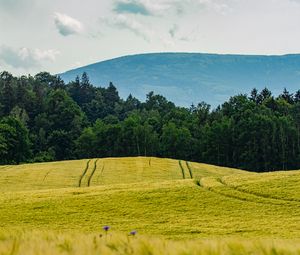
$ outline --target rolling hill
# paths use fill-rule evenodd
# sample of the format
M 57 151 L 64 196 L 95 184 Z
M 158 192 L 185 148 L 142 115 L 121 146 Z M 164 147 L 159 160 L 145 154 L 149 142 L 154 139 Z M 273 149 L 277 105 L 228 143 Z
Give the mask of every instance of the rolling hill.
M 144 100 L 147 93 L 151 91 L 164 95 L 170 100 L 175 103 L 182 106 L 189 106 L 204 101 L 214 106 L 221 104 L 231 96 L 240 93 L 249 93 L 253 87 L 260 89 L 267 87 L 277 95 L 281 93 L 285 87 L 293 93 L 300 88 L 300 55 L 267 56 L 257 55 L 226 55 L 191 53 L 154 53 L 152 54 L 142 54 L 122 57 L 93 64 L 65 72 L 59 75 L 67 82 L 75 79 L 77 75 L 81 76 L 83 72 L 87 72 L 93 84 L 99 86 L 107 86 L 110 81 L 114 83 L 120 93 L 121 97 L 125 98 L 131 93 L 139 99 Z
M 262 174 L 251 173 L 239 170 L 177 160 L 139 157 L 140 158 L 113 158 L 82 160 L 9 166 L 0 167 L 0 198 L 2 206 L 0 212 L 2 220 L 0 224 L 2 228 L 18 227 L 22 228 L 63 229 L 67 230 L 79 228 L 89 232 L 97 231 L 102 225 L 109 224 L 122 231 L 134 228 L 138 228 L 141 232 L 153 235 L 161 235 L 173 238 L 188 238 L 218 236 L 275 237 L 300 237 L 300 230 L 296 226 L 300 219 L 299 211 L 300 195 L 300 171 L 283 172 Z M 283 217 L 285 220 L 283 229 L 282 222 Z
M 56 254 L 88 254 L 104 249 L 109 254 L 285 254 L 273 252 L 288 251 L 292 254 L 298 254 L 300 247 L 295 245 L 300 239 L 300 171 L 279 172 L 258 174 L 240 170 L 190 162 L 168 159 L 139 157 L 135 158 L 107 158 L 30 164 L 0 167 L 0 254 L 27 254 L 21 251 L 29 250 L 28 254 L 54 254 L 48 251 L 58 250 Z M 112 231 L 108 239 L 98 239 L 104 225 L 109 225 Z M 137 230 L 141 237 L 131 241 L 121 233 L 127 233 L 133 229 Z M 202 239 L 189 243 L 167 241 L 163 238 L 174 239 Z M 164 239 L 152 240 L 142 235 L 156 236 Z M 16 248 L 20 252 L 8 253 Z M 279 240 L 274 247 L 274 238 Z M 17 239 L 18 247 L 14 248 Z

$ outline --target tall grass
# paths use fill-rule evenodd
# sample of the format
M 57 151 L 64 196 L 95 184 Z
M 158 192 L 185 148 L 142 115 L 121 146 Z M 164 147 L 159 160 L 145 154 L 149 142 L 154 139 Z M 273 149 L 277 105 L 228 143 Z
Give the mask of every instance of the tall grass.
M 99 234 L 75 234 L 47 232 L 16 232 L 12 234 L 6 233 L 0 234 L 0 254 L 21 255 L 45 255 L 68 254 L 73 255 L 94 254 L 117 255 L 181 255 L 185 254 L 196 255 L 248 255 L 272 255 L 281 254 L 300 255 L 300 244 L 295 242 L 278 240 L 274 241 L 266 240 L 252 240 L 234 239 L 212 240 L 205 239 L 190 241 L 172 241 L 161 238 L 153 238 L 145 236 L 130 236 L 125 234 L 115 233 L 111 233 L 106 237 Z
M 300 178 L 300 171 L 257 174 L 234 169 L 168 159 L 138 157 L 136 158 L 112 158 L 102 159 L 97 164 L 96 159 L 21 165 L 0 168 L 0 255 L 9 254 L 33 255 L 38 254 L 108 254 L 224 254 L 299 254 L 300 232 L 299 224 Z M 134 237 L 125 234 L 109 233 L 99 236 L 105 223 L 123 232 L 138 229 L 138 235 Z M 164 239 L 183 240 L 197 239 L 197 241 L 171 241 Z M 140 233 L 163 238 L 152 238 L 140 235 Z M 84 188 L 78 188 L 80 177 L 82 181 L 79 185 Z
M 68 254 L 72 255 L 93 254 L 122 255 L 180 255 L 184 254 L 199 255 L 238 255 L 236 254 L 270 255 L 281 254 L 300 255 L 300 242 L 286 241 L 278 240 L 274 241 L 268 240 L 254 240 L 232 239 L 213 240 L 205 239 L 190 241 L 172 241 L 161 238 L 153 238 L 145 236 L 130 236 L 125 234 L 115 233 L 111 233 L 106 237 L 100 234 L 75 234 L 48 232 L 20 232 L 16 233 L 0 233 L 0 254 L 21 255 L 45 255 Z

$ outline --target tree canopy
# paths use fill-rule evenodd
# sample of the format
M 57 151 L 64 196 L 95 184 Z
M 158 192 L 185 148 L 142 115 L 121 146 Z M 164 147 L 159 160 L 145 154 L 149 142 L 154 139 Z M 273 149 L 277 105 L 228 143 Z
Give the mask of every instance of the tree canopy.
M 147 94 L 145 103 L 140 101 L 131 95 L 125 100 L 120 98 L 116 87 L 111 82 L 106 88 L 92 86 L 86 73 L 66 85 L 59 77 L 45 72 L 32 76 L 13 77 L 9 72 L 1 72 L 0 77 L 0 164 L 17 164 L 23 162 L 33 162 L 98 157 L 139 156 L 156 156 L 182 159 L 238 168 L 254 171 L 266 171 L 300 169 L 300 90 L 290 93 L 286 88 L 279 96 L 273 96 L 271 91 L 266 88 L 261 91 L 254 89 L 247 95 L 235 95 L 214 110 L 205 101 L 187 108 L 179 107 L 162 96 L 151 92 Z

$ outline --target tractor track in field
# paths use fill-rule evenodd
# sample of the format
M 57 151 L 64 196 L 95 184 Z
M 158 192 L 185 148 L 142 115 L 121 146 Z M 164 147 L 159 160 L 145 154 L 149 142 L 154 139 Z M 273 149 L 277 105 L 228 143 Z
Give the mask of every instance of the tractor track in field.
M 83 179 L 89 168 L 89 165 L 91 161 L 91 160 L 90 158 L 87 162 L 86 166 L 79 179 L 78 187 L 81 187 L 81 184 Z
M 97 169 L 97 163 L 99 159 L 96 159 L 94 162 L 94 166 L 92 171 L 89 177 L 88 176 L 87 187 L 89 187 L 93 176 Z
M 185 173 L 184 169 L 182 165 L 182 161 L 180 160 L 179 159 L 179 164 L 182 174 L 183 179 L 185 179 Z
M 238 200 L 242 202 L 248 202 L 259 203 L 261 202 L 251 200 L 249 199 L 243 198 L 236 196 L 217 191 L 217 190 L 212 187 L 207 186 L 203 184 L 202 180 L 203 178 L 200 179 L 200 180 L 196 182 L 196 185 L 204 189 L 209 192 L 211 192 L 215 194 L 220 195 L 227 198 Z
M 274 200 L 279 201 L 286 202 L 299 203 L 300 201 L 296 199 L 295 200 L 282 198 L 278 198 L 266 195 L 256 192 L 247 191 L 234 186 L 229 185 L 221 178 L 219 178 L 218 181 L 225 186 L 229 188 L 245 194 L 247 194 L 255 196 L 259 198 Z
M 215 180 L 222 185 L 232 191 L 234 191 L 238 193 L 236 194 L 227 194 L 221 191 L 218 191 L 216 188 L 204 185 L 202 180 L 206 177 L 202 178 L 198 181 L 196 183 L 198 186 L 203 188 L 206 190 L 225 197 L 237 200 L 244 202 L 250 202 L 258 204 L 265 204 L 282 206 L 283 205 L 289 205 L 291 204 L 286 202 L 292 202 L 290 201 L 279 201 L 275 199 L 275 201 L 273 201 L 268 198 L 266 198 L 242 192 L 238 191 L 240 190 L 233 189 L 228 186 L 221 183 L 219 179 L 217 177 Z M 239 193 L 244 196 L 249 196 L 247 197 L 242 197 L 237 194 Z
M 179 164 L 182 174 L 183 179 L 188 179 L 190 177 L 190 179 L 193 179 L 193 176 L 192 169 L 188 162 L 186 161 L 184 161 L 187 169 L 185 169 L 183 163 L 182 165 L 182 160 L 179 160 Z M 187 174 L 185 173 L 188 172 Z M 189 177 L 188 176 L 189 174 Z
M 189 171 L 190 177 L 192 180 L 193 178 L 193 174 L 192 169 L 188 161 L 186 161 L 186 165 Z

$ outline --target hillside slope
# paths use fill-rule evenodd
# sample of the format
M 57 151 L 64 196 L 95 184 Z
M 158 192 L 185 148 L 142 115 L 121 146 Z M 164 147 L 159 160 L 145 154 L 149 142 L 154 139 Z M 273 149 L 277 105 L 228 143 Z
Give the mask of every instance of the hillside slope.
M 180 180 L 184 177 L 178 160 L 167 159 L 163 159 L 152 157 L 132 157 L 130 158 L 115 158 L 91 159 L 30 164 L 5 166 L 0 166 L 0 191 L 23 191 L 28 190 L 53 189 L 75 187 L 81 187 L 118 184 L 144 182 L 155 182 L 173 180 Z M 190 163 L 194 170 L 194 177 L 198 177 L 200 173 L 212 176 L 223 176 L 235 173 L 244 173 L 244 171 L 228 168 L 196 163 Z M 189 173 L 185 162 L 183 162 L 184 175 L 189 179 Z
M 155 54 L 145 54 L 122 57 L 93 64 L 65 72 L 60 75 L 65 81 L 75 80 L 76 75 L 80 76 L 83 72 L 87 72 L 90 77 L 91 82 L 96 85 L 105 86 L 111 81 L 116 85 L 122 97 L 126 98 L 130 93 L 143 101 L 147 93 L 151 91 L 164 95 L 170 100 L 181 106 L 189 106 L 204 101 L 214 106 L 222 103 L 231 96 L 240 93 L 249 93 L 253 87 L 260 89 L 267 87 L 277 94 L 282 93 L 284 86 L 293 93 L 300 88 L 300 55 L 269 56 L 251 55 L 224 55 L 192 53 L 157 53 Z
M 262 238 L 287 238 L 291 239 L 300 238 L 300 231 L 299 227 L 300 219 L 300 171 L 285 172 L 262 174 L 250 173 L 238 170 L 176 160 L 140 157 L 136 158 L 92 159 L 88 160 L 59 162 L 16 166 L 5 166 L 0 168 L 1 189 L 0 194 L 0 226 L 2 230 L 35 230 L 72 231 L 94 233 L 99 232 L 103 225 L 109 225 L 115 230 L 125 232 L 135 229 L 144 234 L 163 236 L 174 239 L 183 238 L 204 238 L 233 237 Z M 81 179 L 81 187 L 78 186 Z

